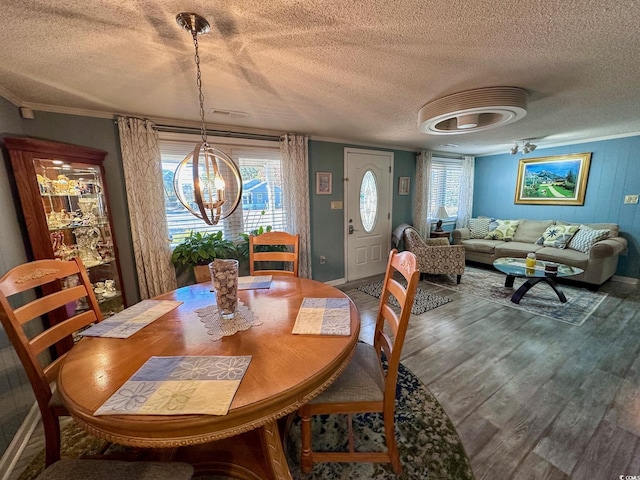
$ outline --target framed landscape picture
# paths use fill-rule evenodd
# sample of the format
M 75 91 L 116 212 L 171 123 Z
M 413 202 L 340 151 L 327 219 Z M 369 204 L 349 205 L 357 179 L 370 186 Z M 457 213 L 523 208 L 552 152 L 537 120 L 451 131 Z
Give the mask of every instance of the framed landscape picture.
M 591 153 L 582 153 L 527 159 L 522 158 L 519 163 L 514 204 L 583 205 L 586 190 L 591 157 Z

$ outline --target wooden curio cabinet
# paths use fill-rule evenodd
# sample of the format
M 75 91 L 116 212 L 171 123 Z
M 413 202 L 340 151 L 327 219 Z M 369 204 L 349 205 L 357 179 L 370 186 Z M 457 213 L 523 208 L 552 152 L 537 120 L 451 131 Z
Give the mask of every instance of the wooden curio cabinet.
M 91 148 L 28 138 L 6 137 L 2 140 L 9 154 L 32 252 L 34 260 L 49 258 L 69 259 L 76 256 L 81 258 L 88 272 L 103 313 L 106 318 L 123 309 L 126 303 L 122 286 L 116 246 L 112 231 L 112 224 L 104 176 L 103 161 L 107 152 Z M 84 308 L 80 303 L 75 309 Z

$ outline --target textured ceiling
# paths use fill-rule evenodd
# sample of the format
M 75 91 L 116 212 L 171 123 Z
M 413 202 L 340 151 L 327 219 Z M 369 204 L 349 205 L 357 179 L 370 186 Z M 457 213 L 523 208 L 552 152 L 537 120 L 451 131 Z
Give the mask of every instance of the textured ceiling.
M 555 0 L 388 0 L 384 1 L 290 0 L 185 1 L 181 0 L 31 0 L 27 2 L 3 0 L 0 15 L 0 94 L 16 104 L 40 110 L 103 115 L 128 114 L 168 120 L 176 124 L 199 121 L 192 37 L 175 23 L 175 14 L 184 11 L 198 12 L 211 22 L 213 31 L 199 37 L 207 123 L 245 129 L 264 129 L 275 132 L 301 132 L 316 138 L 346 140 L 355 143 L 478 154 L 508 151 L 514 140 L 533 139 L 540 147 L 640 132 L 640 3 L 636 0 L 597 1 Z M 442 136 L 421 134 L 417 128 L 417 111 L 426 103 L 449 94 L 489 86 L 516 86 L 529 91 L 528 114 L 517 123 L 482 132 Z M 213 108 L 249 113 L 246 117 L 212 113 Z M 451 142 L 459 147 L 442 147 Z

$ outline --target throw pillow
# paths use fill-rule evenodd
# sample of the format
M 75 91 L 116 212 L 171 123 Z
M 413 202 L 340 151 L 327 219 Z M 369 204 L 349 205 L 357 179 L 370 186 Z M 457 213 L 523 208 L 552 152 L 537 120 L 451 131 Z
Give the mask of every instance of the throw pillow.
M 541 245 L 553 247 L 561 249 L 565 249 L 568 243 L 577 231 L 579 227 L 574 225 L 552 225 L 547 228 L 539 239 L 534 243 Z
M 517 229 L 514 235 L 513 241 L 532 244 L 536 242 L 543 234 L 547 228 L 553 224 L 553 220 L 539 220 L 519 219 Z
M 516 230 L 518 225 L 518 220 L 497 220 L 497 225 L 495 230 L 489 232 L 485 238 L 486 239 L 509 241 L 512 241 Z
M 489 226 L 491 219 L 489 218 L 473 218 L 469 220 L 470 226 L 470 237 L 476 239 L 484 239 L 489 232 Z
M 568 248 L 588 254 L 595 243 L 608 237 L 610 230 L 608 229 L 603 229 L 599 230 L 593 229 L 585 225 L 580 225 L 578 231 L 571 239 L 569 243 Z

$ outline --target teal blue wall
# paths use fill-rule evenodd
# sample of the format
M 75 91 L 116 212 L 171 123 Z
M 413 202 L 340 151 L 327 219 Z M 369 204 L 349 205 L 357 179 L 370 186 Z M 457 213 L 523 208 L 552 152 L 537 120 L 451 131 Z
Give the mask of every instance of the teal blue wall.
M 412 201 L 414 193 L 415 152 L 359 146 L 355 145 L 311 140 L 309 144 L 309 171 L 312 263 L 313 279 L 321 281 L 329 281 L 343 278 L 345 274 L 344 263 L 344 249 L 345 235 L 344 210 L 331 210 L 331 201 L 344 201 L 344 149 L 348 147 L 388 151 L 394 152 L 392 228 L 401 223 L 412 223 Z M 332 173 L 332 195 L 315 195 L 315 176 L 318 171 Z M 408 176 L 412 178 L 410 195 L 398 196 L 398 180 L 400 176 Z M 320 264 L 320 256 L 326 256 L 326 264 Z
M 6 450 L 27 414 L 35 398 L 25 372 L 4 330 L 0 326 L 0 456 Z M 13 267 L 27 261 L 23 238 L 18 217 L 19 213 L 13 200 L 12 189 L 9 176 L 10 165 L 0 154 L 0 213 L 0 271 L 0 276 Z M 0 96 L 0 135 L 10 132 L 14 134 L 23 134 L 22 123 L 17 108 Z
M 621 235 L 629 241 L 628 254 L 620 257 L 616 275 L 634 278 L 640 278 L 640 205 L 623 204 L 624 195 L 640 194 L 640 136 L 637 136 L 544 149 L 538 149 L 532 154 L 528 154 L 525 158 L 541 157 L 573 153 L 592 152 L 591 163 L 584 206 L 515 205 L 514 198 L 518 166 L 519 160 L 524 156 L 505 154 L 476 158 L 473 211 L 473 216 L 491 216 L 501 218 L 558 219 L 576 223 L 588 223 L 607 222 L 620 224 Z

